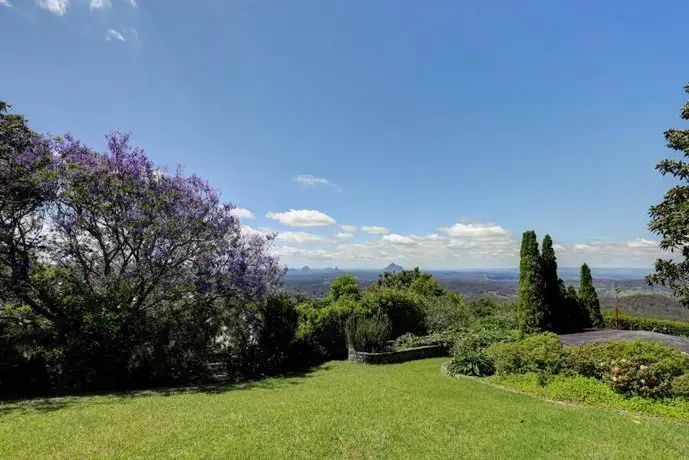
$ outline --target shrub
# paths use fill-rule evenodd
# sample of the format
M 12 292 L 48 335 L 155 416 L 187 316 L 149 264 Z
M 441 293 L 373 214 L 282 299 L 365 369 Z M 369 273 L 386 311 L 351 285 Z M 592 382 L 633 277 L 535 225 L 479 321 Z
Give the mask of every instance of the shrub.
M 376 352 L 381 351 L 385 348 L 391 332 L 391 327 L 389 319 L 385 316 L 380 314 L 374 316 L 360 315 L 351 316 L 346 323 L 346 329 L 347 343 L 357 351 L 372 352 Z
M 491 346 L 487 349 L 487 354 L 494 362 L 496 374 L 504 375 L 514 373 L 520 374 L 529 372 L 555 374 L 561 371 L 565 362 L 565 352 L 556 334 L 550 333 L 530 335 L 518 342 L 498 343 Z
M 678 336 L 689 336 L 689 322 L 670 320 L 666 320 L 643 317 L 624 313 L 619 314 L 619 325 L 616 320 L 614 312 L 605 312 L 603 315 L 606 328 L 617 328 L 627 330 L 640 330 L 651 331 Z
M 437 297 L 426 298 L 423 311 L 425 324 L 430 332 L 435 332 L 442 331 L 449 328 L 455 329 L 467 327 L 471 320 L 471 313 L 468 308 L 459 295 L 451 293 L 450 294 Z
M 665 346 L 657 343 L 639 342 L 632 342 L 623 348 L 617 359 L 606 362 L 602 362 L 598 365 L 603 369 L 602 376 L 603 380 L 616 390 L 644 396 L 664 396 L 669 394 L 672 387 L 672 382 L 674 378 L 679 376 L 689 369 L 689 358 L 678 349 Z
M 464 375 L 483 376 L 492 375 L 494 371 L 493 361 L 490 358 L 483 350 L 474 350 L 455 356 L 448 366 L 448 371 L 451 375 L 455 375 L 459 374 Z
M 298 316 L 294 305 L 287 295 L 269 296 L 266 302 L 257 305 L 245 311 L 239 318 L 244 324 L 240 327 L 231 328 L 227 343 L 227 362 L 229 375 L 236 377 L 253 377 L 265 375 L 272 375 L 284 371 L 289 360 L 289 353 L 295 337 Z
M 593 377 L 604 381 L 615 390 L 645 396 L 662 396 L 670 393 L 673 379 L 689 369 L 689 359 L 678 349 L 655 343 L 638 341 L 634 342 L 615 341 L 605 343 L 589 344 L 578 347 L 567 347 L 566 367 L 572 373 L 588 377 Z
M 689 372 L 676 377 L 672 382 L 671 394 L 678 397 L 689 398 Z
M 366 291 L 362 297 L 361 306 L 362 310 L 368 313 L 373 314 L 379 313 L 384 315 L 390 320 L 392 337 L 397 337 L 409 332 L 421 335 L 425 334 L 427 330 L 424 321 L 424 299 L 419 295 L 411 291 L 385 287 L 372 286 Z
M 333 303 L 326 300 L 308 301 L 298 305 L 297 309 L 299 316 L 295 348 L 302 359 L 312 363 L 320 362 L 330 359 L 344 359 L 347 355 L 347 347 L 345 333 L 345 324 L 347 319 L 354 314 L 362 312 L 359 303 L 346 296 Z
M 439 345 L 445 346 L 449 351 L 457 338 L 458 332 L 449 329 L 444 331 L 431 334 L 424 336 L 418 336 L 414 334 L 408 333 L 396 338 L 393 344 L 394 348 L 398 350 L 406 349 L 424 346 Z
M 490 317 L 476 321 L 465 331 L 459 334 L 452 351 L 456 354 L 460 354 L 470 350 L 484 349 L 494 344 L 516 341 L 520 336 L 519 331 L 512 328 L 510 323 L 506 319 L 495 317 Z

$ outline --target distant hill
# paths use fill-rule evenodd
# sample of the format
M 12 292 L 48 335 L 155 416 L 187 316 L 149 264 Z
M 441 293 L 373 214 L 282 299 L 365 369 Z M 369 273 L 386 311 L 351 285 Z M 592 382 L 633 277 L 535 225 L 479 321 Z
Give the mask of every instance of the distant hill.
M 680 303 L 674 298 L 668 295 L 649 293 L 634 293 L 636 294 L 620 296 L 620 312 L 624 312 L 642 316 L 689 321 L 689 309 L 682 307 Z M 615 298 L 608 296 L 601 299 L 601 309 L 610 311 L 614 310 Z
M 303 272 L 310 272 L 311 270 L 308 266 L 304 266 L 301 270 Z
M 387 272 L 394 273 L 400 272 L 404 270 L 403 267 L 394 263 L 390 263 L 387 267 L 383 269 L 383 272 Z

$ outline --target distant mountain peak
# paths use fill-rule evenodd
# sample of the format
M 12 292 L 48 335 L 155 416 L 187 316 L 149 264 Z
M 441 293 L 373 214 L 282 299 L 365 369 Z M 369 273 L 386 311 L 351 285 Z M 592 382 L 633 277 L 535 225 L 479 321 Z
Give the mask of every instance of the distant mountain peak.
M 393 262 L 388 265 L 383 271 L 384 272 L 388 272 L 395 273 L 400 272 L 404 270 L 403 267 Z
M 308 266 L 304 266 L 301 270 L 302 271 L 307 272 L 311 270 Z

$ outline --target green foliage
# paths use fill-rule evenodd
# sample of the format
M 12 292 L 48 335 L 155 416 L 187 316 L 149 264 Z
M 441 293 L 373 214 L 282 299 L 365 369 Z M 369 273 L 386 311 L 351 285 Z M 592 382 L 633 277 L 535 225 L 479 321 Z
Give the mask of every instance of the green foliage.
M 424 298 L 418 294 L 410 290 L 402 290 L 391 287 L 370 286 L 366 291 L 362 297 L 361 304 L 363 311 L 374 313 L 380 313 L 388 317 L 391 323 L 393 337 L 397 337 L 408 332 L 414 333 L 420 335 L 425 334 L 427 330 L 424 321 Z
M 448 368 L 449 374 L 458 374 L 480 376 L 491 375 L 494 371 L 493 359 L 485 350 L 493 344 L 510 342 L 518 339 L 520 332 L 513 329 L 508 321 L 502 318 L 488 317 L 475 322 L 465 331 L 459 334 L 453 348 L 454 357 Z
M 298 313 L 292 300 L 288 295 L 270 295 L 267 300 L 244 312 L 240 317 L 244 321 L 251 321 L 251 327 L 236 327 L 230 330 L 230 335 L 227 341 L 227 362 L 229 375 L 239 378 L 253 377 L 276 374 L 284 370 L 290 358 L 289 353 L 295 338 L 298 318 Z
M 587 349 L 592 352 L 592 358 L 601 360 L 595 363 L 604 381 L 614 389 L 623 392 L 652 397 L 668 395 L 674 378 L 689 370 L 689 358 L 678 349 L 655 343 L 637 341 L 633 342 L 619 343 L 612 342 L 600 345 L 598 351 L 592 347 Z
M 485 295 L 480 297 L 479 297 L 470 302 L 469 307 L 469 311 L 473 318 L 480 318 L 487 317 L 493 315 L 497 312 L 497 305 L 493 297 Z
M 469 328 L 459 334 L 453 348 L 453 353 L 459 355 L 474 350 L 484 349 L 494 344 L 500 343 L 511 342 L 518 340 L 521 334 L 518 330 L 514 329 L 508 321 L 502 318 L 496 317 L 489 317 L 473 322 Z
M 577 332 L 583 329 L 591 326 L 591 324 L 588 312 L 579 299 L 576 289 L 571 285 L 567 286 L 564 302 L 567 314 L 567 325 L 566 332 Z
M 330 359 L 344 359 L 347 355 L 346 339 L 344 327 L 348 318 L 356 313 L 364 313 L 359 303 L 348 297 L 344 297 L 333 303 L 326 299 L 308 301 L 296 306 L 299 318 L 296 336 L 297 346 L 303 361 L 312 362 L 318 362 Z
M 411 290 L 417 294 L 427 297 L 435 297 L 444 295 L 446 290 L 431 274 L 421 272 L 417 266 L 412 270 L 404 270 L 394 273 L 386 272 L 379 276 L 375 286 L 382 287 L 393 288 L 401 290 Z
M 540 266 L 540 256 L 535 231 L 526 231 L 523 235 L 521 244 L 520 257 L 520 271 L 518 293 L 517 318 L 519 329 L 526 333 L 532 333 L 541 331 L 544 327 L 544 300 L 542 276 Z
M 348 346 L 352 347 L 355 351 L 374 352 L 378 352 L 385 349 L 391 333 L 391 327 L 390 320 L 384 315 L 379 313 L 373 316 L 361 315 L 353 315 L 347 320 L 345 328 Z
M 566 320 L 563 302 L 563 298 L 561 295 L 561 287 L 557 272 L 557 260 L 550 235 L 546 234 L 543 240 L 540 262 L 541 274 L 543 285 L 543 318 L 542 323 L 544 328 L 548 330 L 561 331 L 565 329 L 566 325 Z
M 614 312 L 605 312 L 603 315 L 605 328 L 618 328 L 624 330 L 640 330 L 657 332 L 670 335 L 681 336 L 689 336 L 689 323 L 681 321 L 656 319 L 623 313 L 619 313 L 619 320 L 617 320 Z
M 399 350 L 434 345 L 441 345 L 450 350 L 455 342 L 459 333 L 450 329 L 423 336 L 419 336 L 409 333 L 403 335 L 395 339 L 393 345 L 394 349 Z
M 658 259 L 655 264 L 655 273 L 647 277 L 648 284 L 655 285 L 668 286 L 674 294 L 685 306 L 689 305 L 689 256 L 689 228 L 686 224 L 689 218 L 689 164 L 685 161 L 672 158 L 661 160 L 655 168 L 664 176 L 668 174 L 681 181 L 681 185 L 674 186 L 666 193 L 662 202 L 650 208 L 649 212 L 650 216 L 649 228 L 652 232 L 661 235 L 660 248 L 682 254 L 683 260 L 677 261 L 670 259 Z M 685 158 L 689 156 L 689 129 L 668 129 L 664 134 L 668 147 L 683 154 Z M 689 101 L 682 106 L 680 115 L 683 120 L 689 120 Z M 689 84 L 683 90 L 689 94 Z
M 674 396 L 684 398 L 689 398 L 689 373 L 685 373 L 674 378 L 672 382 L 671 390 L 671 394 Z
M 545 383 L 537 373 L 526 374 L 495 375 L 488 378 L 492 383 L 530 393 L 544 398 L 571 403 L 578 403 L 600 408 L 650 416 L 671 418 L 689 421 L 689 401 L 682 397 L 650 398 L 619 393 L 600 380 L 589 377 L 562 374 L 551 376 Z M 591 412 L 582 412 L 590 416 Z
M 544 333 L 527 336 L 523 340 L 516 342 L 500 343 L 493 345 L 487 349 L 488 356 L 493 360 L 496 373 L 501 375 L 514 374 L 521 374 L 529 372 L 555 374 L 561 371 L 565 362 L 565 352 L 556 333 Z
M 334 280 L 331 284 L 328 296 L 332 301 L 336 301 L 343 297 L 348 297 L 354 300 L 359 300 L 360 294 L 357 277 L 351 275 L 341 275 Z
M 496 371 L 499 375 L 519 374 L 530 372 L 553 374 L 577 375 L 594 378 L 603 381 L 616 391 L 648 397 L 665 396 L 669 394 L 673 379 L 689 369 L 689 358 L 678 349 L 666 346 L 658 343 L 617 341 L 576 346 L 561 346 L 557 337 L 551 334 L 529 336 L 521 342 L 496 345 L 488 350 L 489 356 L 494 360 Z
M 467 307 L 460 295 L 453 293 L 449 293 L 442 296 L 426 298 L 423 307 L 424 322 L 430 332 L 438 332 L 447 329 L 456 329 L 464 327 L 468 325 L 473 315 L 471 306 Z
M 605 326 L 603 320 L 600 310 L 600 304 L 597 293 L 594 287 L 590 269 L 587 264 L 583 264 L 581 267 L 579 292 L 578 295 L 582 311 L 585 311 L 588 315 L 591 327 L 598 328 Z
M 450 362 L 447 369 L 450 375 L 464 375 L 479 376 L 479 377 L 491 375 L 494 373 L 494 367 L 491 359 L 484 350 L 472 350 L 461 354 L 456 355 Z

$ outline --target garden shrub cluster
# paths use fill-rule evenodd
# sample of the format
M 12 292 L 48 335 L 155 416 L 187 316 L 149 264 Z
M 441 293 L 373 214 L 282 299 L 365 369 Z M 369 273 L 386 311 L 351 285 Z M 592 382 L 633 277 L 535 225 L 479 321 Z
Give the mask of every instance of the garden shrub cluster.
M 561 345 L 558 335 L 551 333 L 528 335 L 521 340 L 494 343 L 486 348 L 467 345 L 456 348 L 456 355 L 449 367 L 450 372 L 475 375 L 488 375 L 489 371 L 502 376 L 534 373 L 544 385 L 554 375 L 587 377 L 597 379 L 619 393 L 644 397 L 686 396 L 689 392 L 689 358 L 678 349 L 663 344 L 639 341 L 633 342 L 616 341 L 575 346 Z M 469 363 L 480 363 L 483 374 L 479 374 Z
M 441 344 L 451 349 L 460 331 L 465 331 L 472 322 L 485 317 L 486 324 L 497 320 L 502 326 L 511 320 L 500 317 L 495 319 L 487 315 L 498 308 L 491 298 L 480 298 L 466 305 L 460 295 L 450 292 L 429 274 L 421 272 L 417 268 L 396 273 L 384 273 L 376 282 L 361 293 L 355 277 L 344 275 L 335 280 L 325 298 L 316 300 L 306 300 L 297 305 L 299 320 L 296 335 L 296 349 L 301 350 L 301 360 L 314 363 L 330 359 L 341 359 L 347 356 L 347 339 L 355 336 L 353 328 L 360 323 L 355 321 L 347 328 L 347 320 L 352 317 L 363 318 L 384 317 L 390 322 L 390 338 L 395 340 L 389 346 L 397 350 L 427 345 Z M 358 351 L 364 351 L 360 343 L 349 343 Z M 509 308 L 502 311 L 509 318 Z M 360 326 L 368 328 L 368 323 L 362 322 Z
M 512 342 L 519 339 L 521 334 L 510 321 L 500 317 L 486 317 L 475 321 L 469 327 L 458 334 L 453 349 L 454 357 L 448 366 L 448 371 L 452 374 L 458 374 L 480 376 L 491 375 L 494 371 L 494 361 L 487 353 L 487 349 L 494 345 Z
M 689 323 L 681 321 L 671 320 L 657 319 L 633 315 L 625 313 L 620 313 L 617 319 L 614 312 L 608 312 L 603 313 L 606 328 L 628 330 L 636 330 L 651 331 L 670 335 L 681 336 L 689 336 Z

